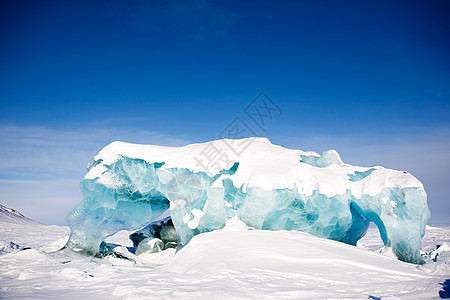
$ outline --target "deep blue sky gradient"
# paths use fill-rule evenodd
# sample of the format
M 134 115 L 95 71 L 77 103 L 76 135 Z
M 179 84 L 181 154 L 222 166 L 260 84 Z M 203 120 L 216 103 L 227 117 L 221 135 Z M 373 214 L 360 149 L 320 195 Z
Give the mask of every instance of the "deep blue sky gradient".
M 338 149 L 345 161 L 365 165 L 378 164 L 410 170 L 423 181 L 430 196 L 430 205 L 437 213 L 436 222 L 450 221 L 441 211 L 448 211 L 448 189 L 440 188 L 426 167 L 415 165 L 424 149 L 418 149 L 400 164 L 394 152 L 430 144 L 427 155 L 449 153 L 450 103 L 450 1 L 163 1 L 18 1 L 0 2 L 0 125 L 9 130 L 3 134 L 3 151 L 10 159 L 17 151 L 10 147 L 16 132 L 31 132 L 37 128 L 50 134 L 84 136 L 91 131 L 97 133 L 88 149 L 80 138 L 80 148 L 87 153 L 80 161 L 84 163 L 107 143 L 115 139 L 146 143 L 146 139 L 125 132 L 142 130 L 165 136 L 159 144 L 178 144 L 213 140 L 235 116 L 246 117 L 242 110 L 260 91 L 264 91 L 283 109 L 283 115 L 269 124 L 266 132 L 255 130 L 257 134 L 269 137 L 272 142 L 306 150 Z M 50 178 L 56 171 L 42 166 L 27 172 L 25 166 L 11 166 L 0 169 L 0 179 L 11 180 Z M 79 169 L 58 173 L 58 177 L 81 178 L 85 169 L 83 164 Z M 16 147 L 36 151 L 33 143 L 50 138 L 32 137 Z M 389 158 L 377 155 L 374 149 L 393 144 Z M 373 156 L 356 156 L 352 153 L 368 152 L 354 145 L 373 145 Z M 438 178 L 449 175 L 444 167 Z M 58 151 L 53 144 L 45 152 Z M 41 218 L 42 222 L 53 223 L 50 218 Z M 109 131 L 103 136 L 98 129 Z M 153 135 L 150 142 L 159 142 Z

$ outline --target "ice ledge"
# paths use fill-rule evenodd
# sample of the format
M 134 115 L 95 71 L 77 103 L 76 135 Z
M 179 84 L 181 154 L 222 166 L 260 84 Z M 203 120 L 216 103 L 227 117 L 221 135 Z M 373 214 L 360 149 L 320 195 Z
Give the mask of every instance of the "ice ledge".
M 235 140 L 226 139 L 177 147 L 171 147 L 152 145 L 143 145 L 120 142 L 114 142 L 108 145 L 95 156 L 93 165 L 84 179 L 93 179 L 102 177 L 108 166 L 112 164 L 122 157 L 126 157 L 134 159 L 142 159 L 149 163 L 164 163 L 161 169 L 182 168 L 188 169 L 195 173 L 203 172 L 212 177 L 222 169 L 229 169 L 235 162 L 239 162 L 239 169 L 230 178 L 236 186 L 257 187 L 267 190 L 280 189 L 301 189 L 302 193 L 310 195 L 316 191 L 329 197 L 345 193 L 349 189 L 355 197 L 360 197 L 364 194 L 376 195 L 380 189 L 387 186 L 391 188 L 398 187 L 413 187 L 424 188 L 418 180 L 408 173 L 377 167 L 369 168 L 353 166 L 343 163 L 338 153 L 334 150 L 325 151 L 321 156 L 314 152 L 289 149 L 271 143 L 269 139 L 262 137 L 254 137 Z M 376 170 L 359 180 L 349 180 L 354 175 L 360 173 L 371 172 L 371 168 Z M 211 161 L 207 160 L 214 149 L 221 161 Z

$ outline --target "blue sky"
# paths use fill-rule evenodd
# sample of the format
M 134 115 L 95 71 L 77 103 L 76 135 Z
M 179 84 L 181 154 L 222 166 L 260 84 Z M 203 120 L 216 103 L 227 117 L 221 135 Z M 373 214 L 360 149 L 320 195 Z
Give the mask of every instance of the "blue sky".
M 64 215 L 82 199 L 77 186 L 84 175 L 86 163 L 104 146 L 113 140 L 170 145 L 181 145 L 215 139 L 235 117 L 239 117 L 260 136 L 266 136 L 274 143 L 288 147 L 319 152 L 335 148 L 346 162 L 364 166 L 379 165 L 409 171 L 425 184 L 434 223 L 449 222 L 450 129 L 450 29 L 448 1 L 172 1 L 19 1 L 1 1 L 0 8 L 0 190 L 0 202 L 46 224 L 64 224 Z M 265 132 L 255 126 L 243 110 L 261 91 L 265 91 L 284 113 L 268 123 Z

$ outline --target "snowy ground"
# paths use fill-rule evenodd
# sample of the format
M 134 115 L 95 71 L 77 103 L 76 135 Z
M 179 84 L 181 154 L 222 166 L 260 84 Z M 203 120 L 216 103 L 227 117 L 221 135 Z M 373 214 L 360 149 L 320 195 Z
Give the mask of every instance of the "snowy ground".
M 59 251 L 67 239 L 69 228 L 64 226 L 44 226 L 28 220 L 21 222 L 11 222 L 3 220 L 0 224 L 0 298 L 91 299 L 95 298 L 124 299 L 340 299 L 439 299 L 439 290 L 444 295 L 442 283 L 450 279 L 450 266 L 440 262 L 431 262 L 421 266 L 403 263 L 389 256 L 389 252 L 379 253 L 373 250 L 381 248 L 381 242 L 376 228 L 370 228 L 365 238 L 355 247 L 297 232 L 279 231 L 242 230 L 238 222 L 222 230 L 196 236 L 188 245 L 174 256 L 172 249 L 156 254 L 143 254 L 137 257 L 127 252 L 126 247 L 115 248 L 134 259 L 100 259 L 82 256 L 67 250 Z M 450 244 L 450 227 L 441 226 L 428 229 L 423 242 L 424 250 L 429 251 L 444 243 Z M 121 233 L 109 241 L 123 244 L 128 233 Z

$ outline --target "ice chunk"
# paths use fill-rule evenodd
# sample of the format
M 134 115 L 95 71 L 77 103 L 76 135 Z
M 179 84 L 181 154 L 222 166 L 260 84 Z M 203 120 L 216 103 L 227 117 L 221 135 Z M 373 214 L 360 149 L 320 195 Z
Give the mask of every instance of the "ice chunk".
M 113 165 L 108 166 L 103 174 L 104 178 L 116 183 L 116 185 L 103 184 L 100 180 L 84 179 L 81 183 L 81 189 L 83 196 L 83 202 L 72 211 L 66 218 L 71 228 L 71 234 L 67 245 L 73 250 L 81 250 L 90 254 L 99 254 L 99 246 L 105 238 L 121 230 L 135 230 L 145 226 L 169 208 L 169 201 L 162 193 L 157 190 L 158 184 L 158 178 L 154 172 L 162 165 L 157 163 L 150 164 L 142 160 L 123 157 Z
M 334 150 L 330 150 L 326 151 L 323 151 L 322 156 L 314 155 L 300 155 L 301 159 L 301 162 L 306 163 L 313 166 L 323 168 L 328 166 L 332 164 L 342 165 L 343 163 L 338 153 Z
M 197 234 L 223 228 L 229 219 L 237 217 L 249 227 L 268 230 L 296 230 L 354 245 L 366 232 L 371 221 L 377 225 L 384 243 L 391 248 L 397 257 L 406 262 L 421 263 L 420 244 L 429 215 L 425 192 L 422 184 L 409 173 L 385 169 L 381 167 L 371 168 L 354 167 L 343 163 L 335 150 L 326 151 L 320 156 L 315 153 L 289 149 L 273 145 L 267 139 L 251 138 L 240 140 L 222 140 L 179 147 L 146 146 L 115 142 L 107 146 L 95 157 L 88 173 L 81 184 L 83 200 L 66 218 L 71 228 L 71 235 L 67 244 L 69 248 L 95 255 L 102 254 L 104 239 L 120 230 L 137 230 L 149 226 L 140 231 L 142 240 L 157 238 L 161 240 L 165 248 L 164 235 L 177 239 L 178 247 L 183 247 Z M 222 165 L 217 161 L 213 164 L 221 168 L 210 169 L 202 163 L 206 150 L 215 149 L 229 160 Z M 150 224 L 169 208 L 174 230 L 168 228 L 167 233 L 163 233 L 163 224 L 156 229 Z
M 171 218 L 170 216 L 165 218 L 151 223 L 144 228 L 130 235 L 130 239 L 131 239 L 136 249 L 136 253 L 141 252 L 145 252 L 148 250 L 142 250 L 144 246 L 140 243 L 144 241 L 146 242 L 143 244 L 147 244 L 146 249 L 156 249 L 149 252 L 156 252 L 170 248 L 175 248 L 177 245 L 177 234 Z M 156 248 L 154 243 L 158 242 L 151 240 L 156 239 L 162 243 Z
M 14 243 L 14 242 L 10 241 L 12 242 L 8 242 L 10 243 L 1 247 L 0 248 L 0 255 L 7 253 L 17 252 L 22 250 L 31 249 L 28 247 L 26 248 Z
M 444 264 L 450 265 L 450 248 L 448 244 L 444 242 L 442 245 L 437 245 L 436 249 L 426 252 L 423 255 L 426 261 L 441 262 L 446 263 Z
M 139 255 L 143 253 L 155 253 L 160 252 L 164 250 L 164 244 L 160 239 L 156 238 L 147 238 L 143 240 L 138 244 L 138 245 L 135 252 L 136 255 Z
M 354 174 L 348 174 L 349 180 L 352 181 L 358 181 L 363 179 L 370 175 L 370 174 L 377 169 L 374 168 L 369 168 L 371 169 L 362 172 L 356 171 L 355 170 Z

